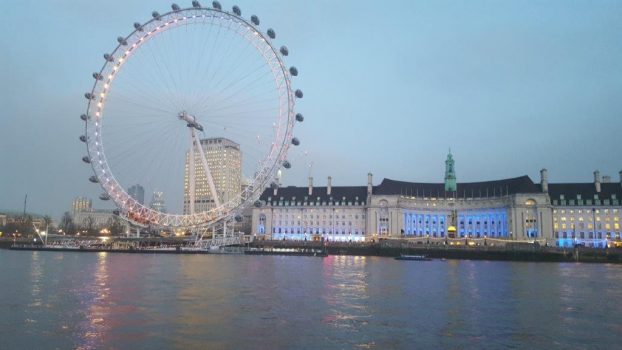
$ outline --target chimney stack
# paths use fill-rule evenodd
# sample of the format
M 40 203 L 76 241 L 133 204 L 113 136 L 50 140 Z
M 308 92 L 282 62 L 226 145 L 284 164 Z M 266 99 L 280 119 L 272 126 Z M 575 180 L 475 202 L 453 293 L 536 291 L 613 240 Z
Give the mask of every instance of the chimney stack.
M 332 192 L 332 177 L 330 176 L 328 176 L 327 189 L 327 195 L 329 195 L 330 196 Z
M 277 196 L 277 192 L 279 187 L 279 185 L 277 181 L 273 181 L 275 182 L 272 182 L 271 186 L 273 190 L 273 196 Z
M 548 193 L 548 172 L 546 168 L 542 168 L 540 172 L 541 178 L 541 187 L 543 192 Z
M 368 197 L 371 196 L 372 192 L 372 183 L 373 177 L 372 173 L 368 173 L 368 177 L 367 192 Z M 368 199 L 369 201 L 369 198 Z
M 594 170 L 594 183 L 596 192 L 599 193 L 601 192 L 601 184 L 600 173 L 597 169 L 595 172 Z
M 313 177 L 309 177 L 309 182 L 308 187 L 309 185 L 308 191 L 308 195 L 310 196 L 312 195 L 313 187 Z

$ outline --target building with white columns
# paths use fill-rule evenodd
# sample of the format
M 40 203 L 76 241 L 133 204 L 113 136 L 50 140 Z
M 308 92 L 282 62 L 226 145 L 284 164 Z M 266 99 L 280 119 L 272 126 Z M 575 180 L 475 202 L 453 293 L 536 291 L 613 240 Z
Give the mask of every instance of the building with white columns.
M 429 242 L 464 244 L 467 240 L 492 242 L 525 241 L 568 247 L 578 245 L 601 247 L 621 244 L 621 222 L 622 171 L 620 175 L 620 182 L 612 183 L 608 177 L 601 179 L 599 173 L 595 172 L 594 182 L 562 184 L 548 183 L 548 171 L 542 168 L 540 183 L 535 183 L 527 176 L 499 180 L 465 183 L 456 182 L 455 163 L 450 152 L 446 162 L 445 183 L 433 183 L 409 182 L 386 179 L 374 187 L 369 173 L 367 186 L 333 186 L 330 176 L 325 187 L 315 187 L 311 177 L 307 187 L 285 187 L 265 190 L 260 199 L 260 206 L 253 208 L 251 234 L 260 239 L 293 240 L 315 240 L 356 242 L 392 238 L 407 238 Z

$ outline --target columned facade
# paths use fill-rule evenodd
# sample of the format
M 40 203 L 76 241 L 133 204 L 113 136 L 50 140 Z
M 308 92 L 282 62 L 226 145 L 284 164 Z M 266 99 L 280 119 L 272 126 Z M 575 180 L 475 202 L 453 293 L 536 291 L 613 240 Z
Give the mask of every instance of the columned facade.
M 551 246 L 566 247 L 584 246 L 593 247 L 622 246 L 622 179 L 619 183 L 604 182 L 595 174 L 595 183 L 549 184 L 546 169 L 541 170 L 541 183 L 534 183 L 528 176 L 490 181 L 453 184 L 453 159 L 449 158 L 445 183 L 418 183 L 383 179 L 379 185 L 372 186 L 372 175 L 368 174 L 368 186 L 333 187 L 329 179 L 327 187 L 313 187 L 311 180 L 309 187 L 288 187 L 266 190 L 260 198 L 260 206 L 253 208 L 251 234 L 260 239 L 293 240 L 316 240 L 350 242 L 373 241 L 394 238 L 412 239 L 441 244 L 497 244 L 494 242 L 537 242 Z

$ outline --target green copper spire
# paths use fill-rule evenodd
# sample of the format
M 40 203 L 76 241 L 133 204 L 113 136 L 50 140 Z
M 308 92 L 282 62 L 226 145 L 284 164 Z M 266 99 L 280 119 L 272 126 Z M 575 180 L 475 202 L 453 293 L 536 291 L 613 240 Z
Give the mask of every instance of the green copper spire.
M 445 162 L 446 163 L 445 178 L 445 191 L 450 192 L 457 192 L 457 187 L 455 169 L 455 162 L 451 153 L 451 149 L 450 148 L 448 153 L 447 158 Z

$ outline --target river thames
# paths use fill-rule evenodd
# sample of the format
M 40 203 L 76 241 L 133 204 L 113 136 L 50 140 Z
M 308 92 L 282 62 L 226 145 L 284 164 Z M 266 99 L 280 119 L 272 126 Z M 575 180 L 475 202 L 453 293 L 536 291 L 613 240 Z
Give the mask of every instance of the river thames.
M 0 250 L 1 285 L 0 290 L 0 349 L 49 348 L 64 349 L 137 348 L 273 349 L 278 348 L 387 349 L 442 348 L 454 349 L 511 348 L 559 349 L 610 348 L 618 346 L 622 331 L 622 265 L 466 261 L 397 261 L 389 258 L 348 256 L 304 257 L 223 255 L 159 255 L 55 252 L 23 252 Z

